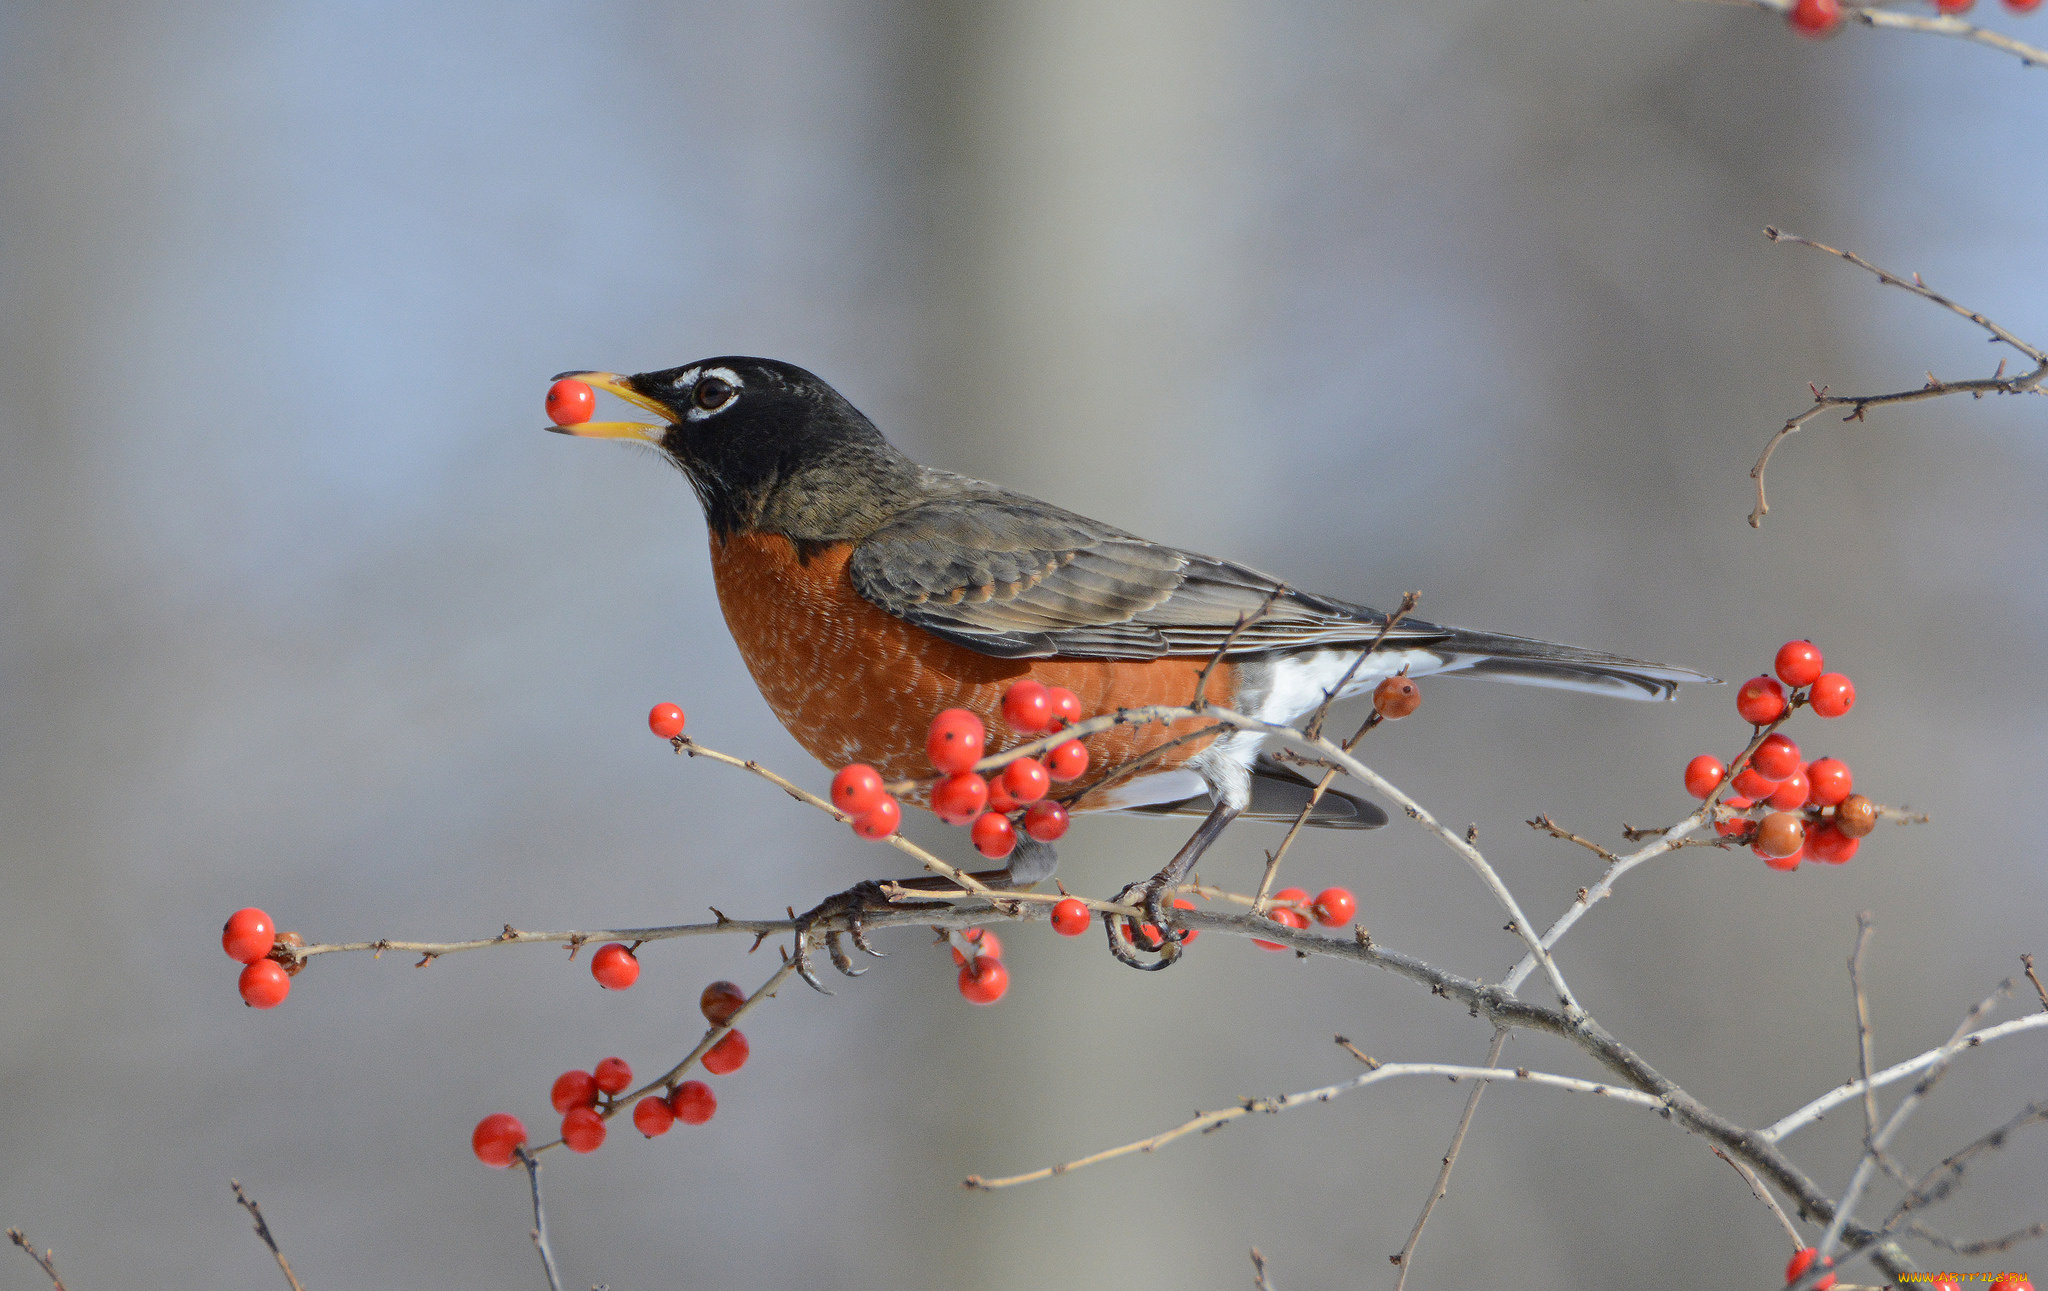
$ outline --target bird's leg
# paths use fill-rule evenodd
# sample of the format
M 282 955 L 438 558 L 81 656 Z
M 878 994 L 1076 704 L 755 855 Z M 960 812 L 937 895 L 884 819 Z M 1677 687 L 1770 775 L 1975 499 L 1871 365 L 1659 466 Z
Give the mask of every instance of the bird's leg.
M 925 874 L 891 881 L 868 880 L 836 894 L 796 919 L 795 958 L 798 974 L 815 989 L 829 994 L 810 967 L 809 954 L 813 926 L 819 922 L 843 916 L 855 946 L 873 957 L 886 957 L 868 942 L 862 917 L 864 912 L 896 909 L 949 908 L 949 901 L 917 902 L 890 898 L 885 889 L 958 892 L 959 885 L 942 876 Z M 1028 837 L 1022 840 L 1004 868 L 971 873 L 970 877 L 988 887 L 1000 890 L 1025 889 L 1051 878 L 1057 867 L 1057 851 L 1051 844 Z M 860 976 L 866 971 L 854 968 L 840 941 L 840 929 L 827 930 L 822 936 L 833 966 L 845 976 Z
M 1164 895 L 1179 885 L 1216 838 L 1243 810 L 1220 802 L 1165 867 L 1148 881 L 1126 887 L 1115 897 L 1116 904 L 1129 904 L 1135 897 L 1142 905 L 1147 922 L 1160 931 L 1160 959 L 1150 963 L 1140 961 L 1118 941 L 1121 932 L 1136 938 L 1142 934 L 1128 917 L 1105 920 L 1111 952 L 1124 964 L 1146 971 L 1155 971 L 1170 964 L 1178 957 L 1180 943 L 1186 938 L 1186 931 L 1172 928 L 1165 911 Z

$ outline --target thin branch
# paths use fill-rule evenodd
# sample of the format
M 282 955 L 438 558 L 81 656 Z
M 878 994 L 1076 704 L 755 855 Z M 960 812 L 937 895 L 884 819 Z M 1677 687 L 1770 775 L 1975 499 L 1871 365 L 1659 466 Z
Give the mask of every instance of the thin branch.
M 1777 1143 L 1798 1130 L 1823 1119 L 1826 1112 L 1843 1103 L 1861 1096 L 1864 1086 L 1862 1081 L 1851 1081 L 1837 1087 L 1758 1132 L 1763 1141 Z M 2021 1032 L 2048 1028 L 2048 1011 L 2012 1020 L 1979 1030 L 1963 1037 L 1960 1048 L 1972 1048 Z M 1869 1083 L 1872 1087 L 1881 1088 L 1907 1078 L 1943 1060 L 1948 1051 L 1947 1045 L 1910 1058 L 1874 1075 Z
M 284 1254 L 274 1238 L 260 1209 L 255 1201 L 246 1195 L 238 1181 L 231 1179 L 230 1181 L 236 1200 L 252 1217 L 256 1233 L 275 1258 L 293 1291 L 303 1291 Z
M 2027 978 L 2035 988 L 2040 999 L 2044 1010 L 2048 1010 L 2048 987 L 2044 987 L 2042 979 L 2037 975 L 2032 954 L 2022 953 L 2020 957 Z
M 1947 15 L 1932 17 L 1906 14 L 1872 5 L 1853 3 L 1842 5 L 1844 17 L 1868 26 L 1966 40 L 2018 57 L 2025 66 L 2048 65 L 2048 52 L 1999 33 Z M 1783 16 L 1791 10 L 1794 0 L 1710 0 L 1716 3 L 1739 4 Z
M 47 1249 L 39 1255 L 22 1230 L 10 1228 L 6 1233 L 12 1242 L 26 1252 L 43 1270 L 50 1279 L 56 1291 L 66 1291 L 54 1263 L 54 1249 Z
M 1863 955 L 1874 929 L 1872 913 L 1865 911 L 1858 914 L 1858 936 L 1848 964 L 1857 1019 L 1858 1039 L 1859 1080 L 1862 1085 L 1865 1125 L 1863 1142 L 1868 1146 L 1877 1130 L 1878 1109 L 1874 1090 L 1869 1083 L 1873 1059 L 1872 1036 L 1867 999 L 1861 980 L 1861 964 Z
M 513 1150 L 529 1175 L 534 1216 L 534 1225 L 530 1232 L 530 1237 L 540 1257 L 551 1291 L 562 1291 L 547 1234 L 540 1177 L 541 1165 L 536 1156 L 521 1145 Z
M 1533 828 L 1554 837 L 1571 842 L 1592 851 L 1611 865 L 1619 863 L 1622 858 L 1611 850 L 1561 827 L 1547 813 L 1525 822 Z
M 1911 1189 L 1896 1205 L 1890 1220 L 1945 1201 L 1959 1185 L 1968 1166 L 1975 1158 L 2002 1149 L 2014 1133 L 2027 1126 L 2048 1121 L 2048 1102 L 2032 1103 L 2007 1122 L 1952 1154 L 1914 1183 Z
M 1843 421 L 1861 421 L 1869 408 L 1966 393 L 1981 397 L 1986 394 L 2048 393 L 2042 383 L 2048 379 L 2048 353 L 2019 338 L 1979 312 L 1972 310 L 1927 287 L 1917 274 L 1909 280 L 1878 267 L 1855 254 L 1768 226 L 1765 231 L 1769 239 L 1811 247 L 1849 262 L 1875 275 L 1881 285 L 1895 286 L 1945 308 L 1983 328 L 1995 342 L 2012 346 L 2036 365 L 2032 372 L 2006 377 L 2002 360 L 1992 377 L 1957 381 L 1939 381 L 1929 374 L 1926 384 L 1916 389 L 1876 395 L 1832 395 L 1825 387 L 1811 386 L 1814 402 L 1807 410 L 1787 420 L 1768 441 L 1750 474 L 1756 488 L 1756 504 L 1748 520 L 1753 529 L 1769 511 L 1765 487 L 1765 472 L 1778 444 L 1830 407 L 1851 409 Z M 1930 23 L 1970 26 L 1948 17 L 1909 19 L 1903 15 L 1887 15 L 1887 21 Z M 1885 10 L 1856 11 L 1872 23 Z
M 1254 1291 L 1277 1291 L 1277 1283 L 1271 1279 L 1265 1259 L 1257 1247 L 1251 1247 L 1250 1257 L 1255 1273 Z
M 1246 1099 L 1236 1107 L 1200 1115 L 1170 1130 L 1058 1165 L 1017 1175 L 990 1179 L 978 1175 L 966 1178 L 965 1186 L 985 1191 L 994 1191 L 1070 1173 L 1078 1169 L 1139 1152 L 1151 1152 L 1189 1134 L 1205 1133 L 1256 1112 L 1276 1113 L 1311 1103 L 1332 1101 L 1340 1095 L 1388 1079 L 1405 1076 L 1437 1076 L 1452 1080 L 1513 1081 L 1596 1095 L 1655 1110 L 1663 1110 L 1664 1100 L 1638 1090 L 1572 1077 L 1526 1070 L 1430 1063 L 1386 1063 L 1342 1082 L 1276 1098 Z
M 1924 1077 L 1896 1107 L 1890 1119 L 1870 1138 L 1865 1152 L 1859 1161 L 1820 1241 L 1816 1244 L 1823 1258 L 1834 1255 L 1851 1216 L 1878 1163 L 1878 1159 L 1896 1133 L 1946 1071 L 1951 1060 L 1964 1044 L 1971 1025 L 2010 991 L 2012 983 L 2009 978 L 1983 1000 L 1969 1010 Z
M 1803 1237 L 1770 1190 L 1747 1164 L 1736 1159 L 1720 1146 L 1712 1146 L 1713 1153 L 1733 1168 L 1744 1180 L 1754 1195 L 1767 1206 L 1786 1232 L 1796 1251 L 1805 1245 Z
M 1490 1082 L 1481 1081 L 1475 1084 L 1467 1100 L 1449 1147 L 1442 1159 L 1439 1174 L 1402 1249 L 1389 1260 L 1399 1268 L 1395 1291 L 1403 1291 L 1423 1231 L 1435 1206 L 1447 1196 L 1448 1180 L 1457 1160 L 1467 1133 L 1475 1117 L 1480 1100 Z M 1510 1033 L 1506 1027 L 1495 1030 L 1485 1065 L 1490 1068 L 1496 1066 Z

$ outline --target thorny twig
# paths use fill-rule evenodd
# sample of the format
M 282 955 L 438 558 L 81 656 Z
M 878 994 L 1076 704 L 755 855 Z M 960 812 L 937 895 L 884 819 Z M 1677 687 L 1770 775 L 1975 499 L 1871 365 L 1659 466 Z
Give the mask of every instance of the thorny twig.
M 11 1228 L 6 1232 L 11 1241 L 25 1251 L 43 1270 L 50 1279 L 56 1291 L 66 1291 L 54 1263 L 54 1250 L 48 1249 L 39 1254 L 22 1230 Z
M 1448 1149 L 1442 1158 L 1438 1176 L 1402 1249 L 1389 1259 L 1399 1270 L 1395 1291 L 1403 1291 L 1423 1231 L 1436 1205 L 1447 1196 L 1448 1180 L 1460 1153 L 1464 1139 L 1475 1117 L 1480 1100 L 1490 1082 L 1482 1081 L 1475 1083 L 1466 1103 Z M 1484 1066 L 1496 1067 L 1509 1035 L 1508 1028 L 1496 1029 Z
M 253 1220 L 256 1233 L 275 1258 L 293 1291 L 303 1291 L 284 1254 L 270 1231 L 266 1220 L 256 1202 L 246 1195 L 238 1181 L 231 1179 L 230 1183 L 237 1202 L 249 1213 Z
M 1812 247 L 1842 259 L 1874 274 L 1882 285 L 1895 286 L 1952 311 L 1987 331 L 1994 342 L 2011 346 L 2036 365 L 2031 371 L 2007 377 L 2003 360 L 1991 377 L 1942 382 L 1929 374 L 1926 384 L 1916 389 L 1876 395 L 1833 395 L 1822 386 L 1811 386 L 1814 402 L 1807 410 L 1787 420 L 1770 438 L 1750 474 L 1756 488 L 1756 504 L 1748 520 L 1753 529 L 1769 511 L 1765 488 L 1765 473 L 1773 452 L 1783 440 L 1828 408 L 1850 408 L 1843 421 L 1862 421 L 1867 408 L 1917 401 L 1965 392 L 1980 398 L 1986 394 L 2048 394 L 2048 353 L 2017 337 L 1979 312 L 1970 309 L 1927 287 L 1915 273 L 1910 281 L 1876 266 L 1856 254 L 1769 227 L 1764 231 L 1771 240 Z M 1955 19 L 1921 19 L 1925 22 L 1951 22 Z

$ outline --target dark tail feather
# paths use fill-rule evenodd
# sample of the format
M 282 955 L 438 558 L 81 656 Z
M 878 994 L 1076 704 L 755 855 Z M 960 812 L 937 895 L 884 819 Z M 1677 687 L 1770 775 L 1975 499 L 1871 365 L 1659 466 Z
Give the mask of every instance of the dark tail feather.
M 1718 684 L 1720 680 L 1686 668 L 1655 664 L 1600 652 L 1526 638 L 1448 629 L 1450 637 L 1429 647 L 1447 656 L 1446 670 L 1524 684 L 1554 687 L 1645 700 L 1674 698 L 1681 683 Z
M 1310 800 L 1315 783 L 1291 768 L 1262 753 L 1251 769 L 1251 801 L 1240 818 L 1292 824 Z M 1344 829 L 1371 829 L 1386 825 L 1388 818 L 1383 809 L 1373 802 L 1332 788 L 1318 802 L 1305 823 L 1314 827 Z M 1128 810 L 1169 815 L 1206 816 L 1214 806 L 1208 795 L 1204 794 L 1177 802 L 1146 805 Z

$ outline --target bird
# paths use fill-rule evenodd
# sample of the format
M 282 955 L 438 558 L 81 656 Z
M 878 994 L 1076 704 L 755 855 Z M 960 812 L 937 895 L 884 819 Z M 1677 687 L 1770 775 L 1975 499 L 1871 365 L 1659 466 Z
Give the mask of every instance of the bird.
M 567 435 L 648 444 L 682 472 L 703 507 L 718 603 L 743 660 L 773 713 L 806 750 L 829 768 L 867 762 L 892 781 L 929 778 L 924 736 L 934 713 L 966 707 L 997 731 L 1002 693 L 1024 677 L 1074 691 L 1088 714 L 1152 705 L 1187 705 L 1197 696 L 1267 722 L 1289 724 L 1329 703 L 1368 692 L 1388 676 L 1450 673 L 1646 700 L 1672 698 L 1681 684 L 1716 680 L 1698 672 L 1540 640 L 1439 625 L 1296 589 L 1249 566 L 1159 543 L 1011 489 L 915 463 L 827 381 L 786 361 L 724 355 L 634 375 L 592 370 L 560 373 L 652 413 L 659 421 L 591 421 L 548 428 Z M 1226 826 L 1241 817 L 1293 821 L 1314 798 L 1311 826 L 1373 829 L 1387 820 L 1377 803 L 1315 786 L 1265 752 L 1263 734 L 1187 719 L 1169 724 L 1128 723 L 1089 737 L 1090 766 L 1125 772 L 1086 778 L 1055 793 L 1070 810 L 1201 814 L 1202 825 L 1159 873 L 1123 893 L 1141 899 L 1158 928 L 1170 927 L 1159 902 Z M 1051 878 L 1057 857 L 1035 840 L 981 880 L 1020 888 Z M 868 882 L 804 918 L 873 900 L 879 885 Z M 1164 967 L 1179 949 L 1170 931 L 1162 960 L 1140 964 L 1110 936 L 1111 949 L 1134 967 Z M 833 941 L 834 965 L 852 971 Z

